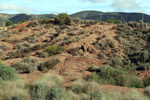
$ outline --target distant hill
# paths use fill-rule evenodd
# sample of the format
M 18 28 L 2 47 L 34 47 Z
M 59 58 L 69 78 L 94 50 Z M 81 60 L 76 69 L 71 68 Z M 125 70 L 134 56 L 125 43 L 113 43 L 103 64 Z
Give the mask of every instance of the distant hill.
M 133 21 L 138 21 L 142 19 L 142 16 L 144 16 L 144 22 L 150 23 L 150 16 L 146 14 L 138 13 L 132 13 L 116 12 L 108 12 L 92 11 L 80 11 L 82 12 L 78 12 L 70 15 L 71 17 L 75 18 L 79 17 L 78 18 L 90 20 L 95 20 L 100 21 L 101 18 L 101 21 L 105 21 L 111 19 L 126 21 L 126 22 Z M 34 19 L 52 18 L 54 18 L 57 16 L 53 14 L 42 14 L 38 15 L 34 14 L 29 15 L 25 14 L 5 14 L 1 13 L 0 16 L 0 26 L 6 25 L 5 24 L 5 22 L 9 20 L 14 21 L 12 22 L 17 23 L 19 21 Z
M 106 13 L 98 11 L 80 11 L 82 12 L 78 12 L 76 13 L 71 15 L 71 17 L 75 17 L 73 18 L 77 17 L 82 19 L 97 20 L 99 21 L 101 16 L 101 21 L 105 21 L 111 19 L 126 21 L 126 22 L 133 21 L 137 21 L 142 20 L 142 16 L 144 16 L 144 22 L 146 22 L 150 23 L 150 16 L 146 14 L 138 13 L 130 13 L 116 12 L 112 12 Z
M 57 15 L 49 14 L 44 14 L 38 15 L 30 14 L 32 15 L 22 14 L 2 14 L 1 12 L 0 17 L 0 26 L 4 26 L 6 24 L 4 23 L 10 20 L 14 22 L 12 23 L 16 23 L 20 21 L 33 19 L 37 19 L 50 18 L 55 18 L 56 16 Z
M 57 15 L 50 14 L 46 14 L 36 15 L 34 15 L 20 14 L 19 14 L 9 19 L 10 20 L 14 22 L 14 23 L 18 23 L 16 22 L 24 20 L 37 19 L 49 18 L 53 18 Z
M 29 15 L 23 14 L 19 14 L 9 19 L 10 20 L 14 22 L 15 23 L 16 23 L 23 20 L 30 20 L 32 17 Z

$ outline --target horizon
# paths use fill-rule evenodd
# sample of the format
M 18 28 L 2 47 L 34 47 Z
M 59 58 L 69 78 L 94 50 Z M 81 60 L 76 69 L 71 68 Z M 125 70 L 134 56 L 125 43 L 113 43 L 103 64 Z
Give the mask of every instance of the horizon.
M 144 13 L 150 15 L 150 7 L 149 5 L 150 1 L 146 0 L 140 1 L 142 0 L 76 0 L 72 1 L 68 0 L 50 0 L 52 1 L 46 0 L 41 1 L 39 0 L 25 0 L 27 1 L 21 0 L 16 0 L 18 1 L 12 0 L 0 0 L 0 13 L 15 14 L 25 13 L 28 14 L 56 14 L 64 12 L 69 14 L 73 14 L 71 13 L 87 10 L 93 10 L 105 12 L 119 12 L 136 13 Z
M 105 13 L 136 13 L 148 15 L 150 16 L 150 14 L 139 12 L 122 12 L 124 11 L 120 12 L 122 11 L 118 12 L 120 11 L 116 12 L 107 12 L 95 10 L 84 10 L 82 11 L 77 11 L 70 14 L 68 12 L 67 14 L 71 15 L 74 14 L 81 12 L 91 11 L 95 11 Z M 9 13 L 5 12 L 7 13 L 1 13 L 0 11 L 0 14 L 11 14 L 9 15 L 13 14 L 16 15 L 14 14 L 19 15 L 20 14 L 33 15 L 45 15 L 43 14 L 47 15 L 48 14 L 57 15 L 61 13 L 65 13 L 67 12 L 61 12 L 57 14 L 51 13 L 45 13 L 41 14 L 43 13 L 37 14 L 39 13 L 35 14 L 37 13 L 29 13 L 31 14 L 23 13 L 19 12 L 21 13 Z

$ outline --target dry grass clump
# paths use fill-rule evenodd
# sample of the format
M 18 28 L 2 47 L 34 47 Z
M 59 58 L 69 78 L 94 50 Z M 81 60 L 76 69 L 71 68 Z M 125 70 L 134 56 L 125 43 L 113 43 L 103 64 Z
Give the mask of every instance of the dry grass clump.
M 25 88 L 24 82 L 23 82 L 19 80 L 15 81 L 6 81 L 0 84 L 0 100 L 12 100 L 13 95 L 14 96 L 21 97 L 22 99 L 23 100 L 30 100 L 30 97 L 28 93 L 28 89 Z
M 55 85 L 62 86 L 64 84 L 64 80 L 60 75 L 54 74 L 48 74 L 42 77 L 38 80 L 35 82 L 39 82 L 47 84 L 50 88 L 51 87 Z

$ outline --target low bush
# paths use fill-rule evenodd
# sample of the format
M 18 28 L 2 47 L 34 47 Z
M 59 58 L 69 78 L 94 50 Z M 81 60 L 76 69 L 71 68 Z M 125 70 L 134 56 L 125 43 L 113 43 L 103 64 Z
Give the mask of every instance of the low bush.
M 150 86 L 150 77 L 148 78 L 143 80 L 145 88 L 147 86 Z
M 150 97 L 150 86 L 149 86 L 145 88 L 144 93 L 148 96 Z
M 81 100 L 101 100 L 102 95 L 101 94 L 101 90 L 98 83 L 94 82 L 89 82 L 79 79 L 81 80 L 78 80 L 74 82 L 73 83 L 71 89 L 73 92 L 79 95 L 80 95 Z
M 94 72 L 100 72 L 100 67 L 95 65 L 91 65 L 89 69 L 89 71 Z
M 142 80 L 138 80 L 140 79 L 135 75 L 125 71 L 121 69 L 117 69 L 109 66 L 104 66 L 101 68 L 101 72 L 96 74 L 96 73 L 89 76 L 88 80 L 90 81 L 94 81 L 98 82 L 102 84 L 108 84 L 121 86 L 134 87 L 139 88 L 144 87 L 143 82 Z
M 40 57 L 44 58 L 49 57 L 49 53 L 47 52 L 42 52 L 41 54 L 40 52 Z
M 12 100 L 21 100 L 21 97 L 17 95 L 13 96 L 12 95 Z
M 6 51 L 10 49 L 9 47 L 8 47 L 4 44 L 0 46 L 0 50 L 1 49 L 4 51 Z
M 52 45 L 54 46 L 50 46 L 46 47 L 45 52 L 49 53 L 50 56 L 57 54 L 59 54 L 63 52 L 63 48 L 59 47 L 60 46 Z
M 72 83 L 71 89 L 74 93 L 79 94 L 83 93 L 84 91 L 85 86 L 86 82 L 86 81 L 79 79 L 81 80 L 78 80 Z
M 65 100 L 67 93 L 65 88 L 61 87 L 59 87 L 56 85 L 57 86 L 53 86 L 50 90 L 47 96 L 47 99 L 50 100 Z
M 51 22 L 51 19 L 49 18 L 46 18 L 39 20 L 39 23 L 43 24 L 47 24 Z
M 142 93 L 136 90 L 131 90 L 129 91 L 123 95 L 123 100 L 149 100 L 149 98 L 147 97 Z
M 94 92 L 90 94 L 90 99 L 88 100 L 102 100 L 101 97 L 102 99 L 101 93 L 100 95 L 99 91 L 94 91 Z
M 71 22 L 71 18 L 68 14 L 64 13 L 60 13 L 62 14 L 58 14 L 58 15 L 55 19 L 55 23 L 61 25 L 66 24 L 70 24 Z
M 111 58 L 111 62 L 112 66 L 117 68 L 118 67 L 122 66 L 123 65 L 122 61 L 118 58 L 115 57 Z
M 95 92 L 97 92 L 101 93 L 101 89 L 98 83 L 96 82 L 86 82 L 84 90 L 84 93 L 89 95 Z
M 58 59 L 54 59 L 47 61 L 43 63 L 41 63 L 38 69 L 41 71 L 48 71 L 48 70 L 53 68 L 54 66 L 60 62 Z
M 52 87 L 55 85 L 62 86 L 64 84 L 64 80 L 60 75 L 54 74 L 49 74 L 42 76 L 40 80 L 37 81 L 43 83 L 47 84 L 47 86 L 51 88 Z
M 26 26 L 29 27 L 34 27 L 40 24 L 36 21 L 33 21 L 31 22 Z
M 93 73 L 88 77 L 88 81 L 93 81 L 99 83 L 100 79 L 98 74 L 94 73 Z
M 35 61 L 37 60 L 30 58 L 32 57 L 26 57 L 28 58 L 24 58 L 24 60 L 20 62 L 17 62 L 11 66 L 16 69 L 19 73 L 30 73 L 38 70 L 37 69 L 37 68 L 39 65 L 40 64 Z
M 48 86 L 42 83 L 34 83 L 30 88 L 29 92 L 32 99 L 33 100 L 46 100 L 46 97 L 48 93 L 48 88 L 49 90 Z
M 28 73 L 29 71 L 30 64 L 28 63 L 20 62 L 18 62 L 12 65 L 12 67 L 16 69 L 19 73 L 23 72 Z
M 0 63 L 0 78 L 2 78 L 2 79 L 7 81 L 8 80 L 15 80 L 17 77 L 17 72 L 14 68 L 4 65 L 6 64 Z
M 72 49 L 68 50 L 68 53 L 72 54 L 74 56 L 78 55 L 79 53 L 80 48 L 78 47 L 76 48 L 70 48 Z
M 147 50 L 143 50 L 145 51 L 142 51 L 140 57 L 141 55 L 141 59 L 144 63 L 148 60 L 149 56 L 149 52 Z
M 12 21 L 8 21 L 7 23 L 6 21 L 6 26 L 12 26 L 13 24 L 13 22 Z
M 123 23 L 119 20 L 109 19 L 111 20 L 107 20 L 106 22 L 116 24 L 118 24 Z

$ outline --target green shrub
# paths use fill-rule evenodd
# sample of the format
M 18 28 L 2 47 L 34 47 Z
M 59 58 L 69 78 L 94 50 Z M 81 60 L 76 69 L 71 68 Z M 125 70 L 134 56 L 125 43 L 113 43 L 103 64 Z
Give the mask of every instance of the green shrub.
M 68 14 L 64 13 L 60 13 L 62 14 L 58 14 L 58 15 L 55 19 L 55 23 L 61 25 L 66 24 L 70 24 L 71 22 L 71 18 Z
M 74 56 L 78 55 L 79 53 L 80 48 L 78 47 L 76 48 L 70 48 L 72 49 L 68 50 L 68 53 L 72 54 Z
M 43 84 L 43 82 L 49 86 L 50 88 L 54 86 L 55 85 L 62 86 L 64 84 L 64 80 L 60 75 L 54 74 L 48 74 L 43 76 L 42 76 L 40 80 L 38 80 L 38 82 L 42 82 Z
M 0 46 L 0 50 L 1 49 L 4 51 L 6 51 L 10 49 L 9 47 L 8 47 L 4 44 Z
M 118 24 L 123 23 L 119 20 L 109 19 L 111 20 L 107 20 L 106 22 L 116 24 Z
M 12 97 L 12 100 L 22 100 L 20 96 L 15 95 L 15 96 Z
M 39 69 L 41 71 L 48 71 L 48 70 L 53 68 L 54 66 L 60 62 L 58 59 L 53 59 L 51 60 L 50 60 L 40 64 Z
M 142 93 L 136 90 L 131 90 L 126 93 L 124 95 L 122 100 L 149 100 L 149 98 L 147 97 Z
M 150 77 L 148 78 L 144 80 L 143 80 L 145 88 L 146 86 L 150 86 Z
M 122 86 L 123 86 L 123 77 L 124 71 L 107 66 L 109 67 L 107 67 L 103 66 L 106 67 L 102 69 L 100 73 L 100 77 L 102 78 L 106 78 L 104 79 L 108 80 L 108 83 L 111 84 Z
M 6 64 L 0 63 L 0 78 L 2 78 L 4 80 L 15 80 L 17 77 L 17 72 L 14 68 L 4 65 Z
M 3 80 L 0 76 L 0 86 L 3 82 Z
M 64 49 L 55 45 L 52 46 L 50 46 L 46 47 L 45 51 L 49 53 L 50 56 L 57 54 L 63 53 L 62 52 L 63 50 Z
M 11 66 L 14 68 L 20 73 L 30 73 L 36 71 L 37 71 L 37 66 L 39 66 L 39 63 L 37 63 L 36 59 L 34 59 L 30 57 L 27 57 L 22 60 L 24 61 L 18 62 L 17 62 Z
M 46 97 L 48 93 L 48 86 L 42 83 L 34 83 L 33 86 L 31 86 L 29 91 L 31 96 L 32 100 L 46 100 Z
M 113 67 L 118 67 L 122 66 L 122 63 L 120 59 L 115 57 L 113 58 L 111 58 L 111 62 Z
M 14 24 L 13 23 L 12 21 L 8 21 L 7 23 L 6 21 L 6 26 L 10 26 Z
M 49 57 L 49 53 L 47 52 L 42 52 L 40 56 L 41 57 L 45 58 Z
M 98 92 L 100 93 L 101 91 L 99 84 L 96 82 L 86 82 L 86 83 L 84 87 L 84 93 L 90 95 L 91 93 Z
M 100 79 L 98 75 L 99 74 L 93 73 L 88 77 L 88 81 L 100 82 L 99 81 Z
M 121 69 L 117 69 L 112 67 L 106 66 L 104 66 L 101 70 L 100 75 L 99 73 L 100 81 L 101 83 L 108 84 L 123 86 L 132 87 L 140 88 L 143 87 L 143 83 L 141 79 L 140 81 L 139 78 L 135 75 L 125 71 Z
M 43 24 L 47 24 L 50 23 L 51 19 L 49 18 L 45 18 L 41 20 L 39 20 L 39 23 Z
M 74 93 L 79 94 L 83 93 L 85 87 L 86 81 L 82 80 L 76 80 L 78 81 L 74 81 L 72 84 L 71 89 Z
M 50 100 L 65 100 L 67 92 L 66 94 L 66 92 L 65 88 L 60 87 L 56 86 L 53 86 L 50 90 L 47 96 L 48 96 L 47 99 Z
M 146 87 L 144 93 L 148 96 L 150 97 L 150 86 L 148 87 Z
M 111 48 L 115 48 L 115 44 L 112 40 L 108 39 L 107 42 L 107 44 L 105 44 Z
M 39 24 L 38 21 L 32 21 L 26 26 L 29 27 L 34 27 L 38 25 Z
M 94 72 L 99 72 L 100 71 L 100 67 L 95 65 L 91 65 L 89 69 L 89 71 Z
M 102 52 L 98 53 L 97 57 L 98 55 L 98 59 L 103 60 L 104 60 L 108 57 L 103 53 Z
M 147 62 L 146 61 L 149 57 L 149 52 L 146 50 L 145 50 L 141 52 L 141 57 L 143 62 Z
M 36 71 L 37 71 L 37 66 L 39 65 L 35 63 L 34 65 L 34 63 L 24 62 L 18 62 L 12 65 L 12 67 L 16 69 L 19 73 L 30 73 Z
M 100 91 L 93 91 L 95 92 L 91 93 L 90 98 L 89 100 L 102 100 L 101 97 L 102 97 L 100 93 L 98 92 Z
M 33 57 L 27 57 L 23 59 L 23 62 L 26 63 L 36 63 L 37 61 L 38 60 L 31 58 Z
M 29 72 L 29 69 L 28 69 L 30 66 L 30 64 L 21 62 L 18 62 L 12 65 L 12 67 L 16 69 L 19 73 L 24 72 Z
M 124 79 L 123 86 L 129 87 L 142 88 L 144 87 L 144 85 L 142 80 L 139 80 L 139 79 L 136 75 L 128 73 L 123 77 Z

